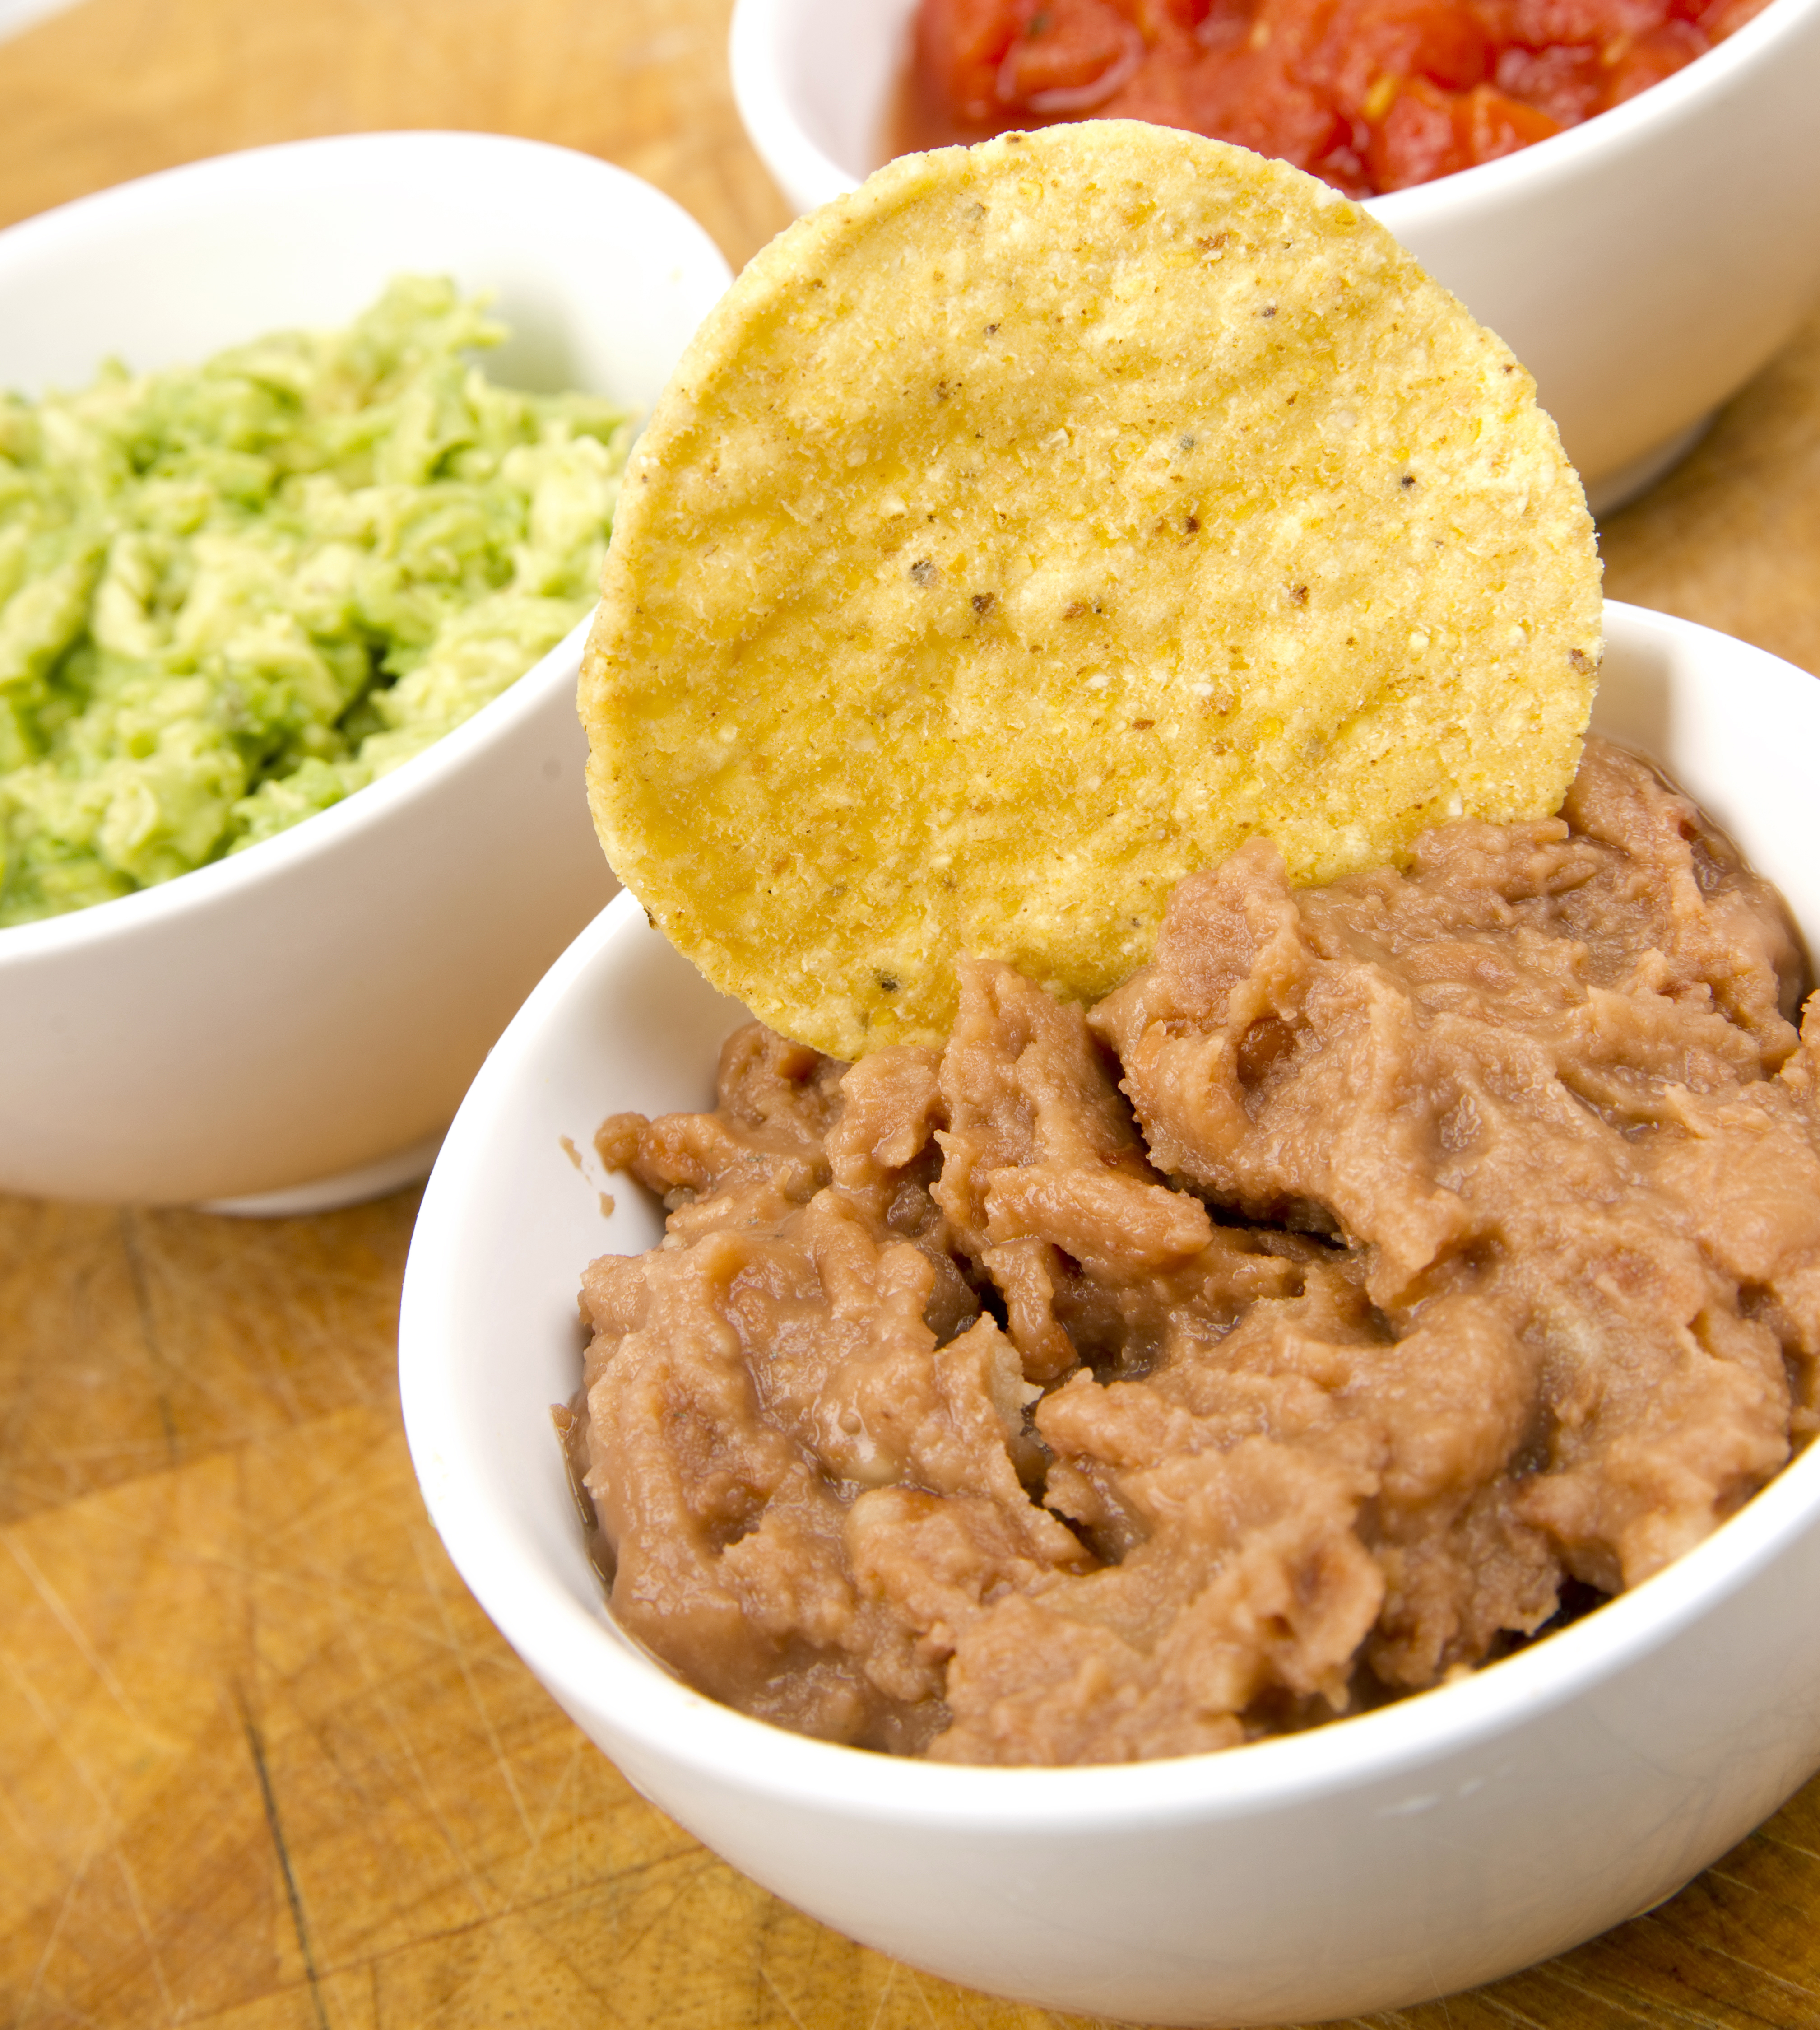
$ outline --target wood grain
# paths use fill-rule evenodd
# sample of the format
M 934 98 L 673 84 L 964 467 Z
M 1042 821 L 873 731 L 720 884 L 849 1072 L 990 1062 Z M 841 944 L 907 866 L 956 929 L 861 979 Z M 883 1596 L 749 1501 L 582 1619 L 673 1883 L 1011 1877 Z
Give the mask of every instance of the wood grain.
M 620 2025 L 622 2030 L 1042 2030 L 1072 2020 L 963 1992 L 854 1946 L 755 1888 L 641 1801 L 519 1666 L 452 1574 L 417 1497 L 399 1424 L 393 1363 L 398 1292 L 415 1199 L 407 1193 L 364 1208 L 272 1224 L 0 1199 L 0 2024 L 46 2030 L 179 2024 L 262 2030 L 414 2030 L 414 2025 Z M 786 221 L 783 206 L 738 132 L 724 69 L 725 0 L 321 0 L 294 9 L 246 0 L 91 0 L 0 46 L 0 222 L 165 164 L 272 139 L 371 127 L 492 127 L 600 153 L 650 178 L 697 214 L 737 265 Z M 1406 2030 L 1731 2030 L 1820 2024 L 1820 1783 L 1666 1906 L 1554 1962 L 1478 1992 L 1375 2020 Z M 1610 592 L 1724 626 L 1820 671 L 1820 324 L 1815 324 L 1728 411 L 1683 470 L 1604 531 Z
M 263 6 L 256 0 L 89 0 L 0 47 L 0 224 L 134 175 L 237 148 L 312 135 L 380 128 L 487 129 L 533 136 L 608 157 L 663 188 L 704 221 L 737 266 L 789 220 L 789 210 L 745 141 L 733 105 L 724 58 L 727 0 L 315 0 L 307 6 Z

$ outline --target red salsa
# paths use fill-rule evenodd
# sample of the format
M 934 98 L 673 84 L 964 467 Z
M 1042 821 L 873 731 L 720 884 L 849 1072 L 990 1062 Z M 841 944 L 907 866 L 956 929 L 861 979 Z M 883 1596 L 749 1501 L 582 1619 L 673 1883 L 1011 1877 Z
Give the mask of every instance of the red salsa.
M 919 0 L 914 50 L 892 141 L 901 152 L 1086 117 L 1135 118 L 1199 132 L 1292 162 L 1358 198 L 1423 182 L 1514 151 L 1617 105 L 1684 66 L 1761 9 L 1766 0 Z

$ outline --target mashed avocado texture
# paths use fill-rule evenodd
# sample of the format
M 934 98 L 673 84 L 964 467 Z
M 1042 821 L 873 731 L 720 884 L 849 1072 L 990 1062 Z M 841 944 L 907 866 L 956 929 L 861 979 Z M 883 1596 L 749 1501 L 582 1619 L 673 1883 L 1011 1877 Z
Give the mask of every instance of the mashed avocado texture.
M 0 392 L 0 927 L 58 914 L 163 881 L 264 839 L 332 804 L 420 751 L 511 684 L 591 607 L 631 429 L 623 413 L 595 396 L 522 393 L 489 383 L 469 357 L 506 334 L 448 281 L 402 277 L 344 332 L 277 334 L 189 367 L 137 375 L 113 364 L 86 390 L 33 400 Z

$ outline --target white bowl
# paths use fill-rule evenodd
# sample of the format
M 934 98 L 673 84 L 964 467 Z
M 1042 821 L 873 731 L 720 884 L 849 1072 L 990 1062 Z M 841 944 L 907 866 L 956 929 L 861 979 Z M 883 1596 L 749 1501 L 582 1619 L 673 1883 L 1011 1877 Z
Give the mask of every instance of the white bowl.
M 484 1067 L 444 1143 L 416 1224 L 400 1321 L 403 1407 L 413 1457 L 434 1522 L 481 1604 L 563 1708 L 655 1803 L 768 1889 L 864 1943 L 950 1979 L 1054 2008 L 1151 2024 L 1278 2024 L 1387 2009 L 1481 1983 L 1562 1950 L 1662 1899 L 1743 1837 L 1820 1762 L 1820 1447 L 1809 1451 L 1707 1542 L 1659 1576 L 1543 1643 L 1454 1685 L 1309 1733 L 1209 1756 L 1113 1768 L 970 1768 L 897 1760 L 795 1737 L 721 1707 L 679 1684 L 615 1630 L 585 1552 L 548 1411 L 579 1385 L 578 1273 L 594 1254 L 644 1249 L 662 1230 L 652 1203 L 623 1182 L 608 1220 L 561 1141 L 584 1148 L 603 1116 L 708 1104 L 716 1045 L 740 1015 L 653 931 L 629 894 L 604 912 L 533 993 Z M 1781 887 L 1813 949 L 1820 949 L 1820 685 L 1766 653 L 1682 621 L 1612 604 L 1598 726 L 1664 762 Z
M 1501 160 L 1368 202 L 1368 208 L 1530 369 L 1599 513 L 1646 486 L 1688 448 L 1709 415 L 1782 347 L 1820 289 L 1820 122 L 1812 107 L 1820 67 L 1820 0 L 1774 0 L 1767 10 L 1692 65 L 1604 115 Z M 887 115 L 916 0 L 736 0 L 730 43 L 734 91 L 749 136 L 792 204 L 806 211 L 852 188 L 883 160 Z
M 288 833 L 169 883 L 58 919 L 0 931 L 0 1188 L 57 1197 L 169 1203 L 280 1192 L 271 1210 L 358 1196 L 428 1167 L 425 1140 L 446 1124 L 487 1049 L 542 972 L 615 890 L 585 807 L 585 744 L 574 708 L 580 628 L 511 689 L 419 757 Z M 574 152 L 497 135 L 406 133 L 310 140 L 197 163 L 85 198 L 0 233 L 0 385 L 81 386 L 110 354 L 143 367 L 193 359 L 273 329 L 345 322 L 399 271 L 451 274 L 465 289 L 489 288 L 514 336 L 488 363 L 498 379 L 533 388 L 581 387 L 648 409 L 729 271 L 705 232 L 674 203 L 628 173 Z

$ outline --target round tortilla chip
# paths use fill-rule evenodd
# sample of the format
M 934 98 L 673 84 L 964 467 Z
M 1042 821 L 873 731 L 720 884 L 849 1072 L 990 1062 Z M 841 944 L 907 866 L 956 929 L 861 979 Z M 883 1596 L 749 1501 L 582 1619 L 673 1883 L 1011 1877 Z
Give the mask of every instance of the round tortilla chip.
M 1582 491 L 1526 372 L 1366 214 L 1309 175 L 1231 146 L 1139 123 L 1094 121 L 902 159 L 784 233 L 751 263 L 698 333 L 629 463 L 581 685 L 595 822 L 618 876 L 706 976 L 782 1032 L 848 1059 L 885 1043 L 938 1041 L 951 1024 L 959 955 L 1001 957 L 1064 997 L 1096 998 L 1147 959 L 1170 888 L 1261 832 L 1306 883 L 1398 859 L 1424 827 L 1465 815 L 1502 821 L 1554 812 L 1576 769 L 1600 652 L 1599 568 Z

